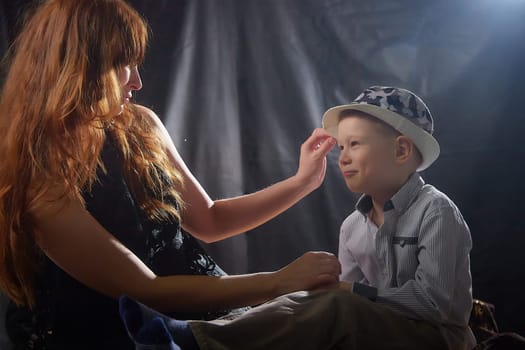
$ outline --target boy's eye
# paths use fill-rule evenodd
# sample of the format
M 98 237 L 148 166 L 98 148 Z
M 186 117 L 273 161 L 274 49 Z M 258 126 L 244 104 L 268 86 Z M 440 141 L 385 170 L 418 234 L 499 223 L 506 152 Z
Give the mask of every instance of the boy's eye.
M 339 145 L 338 147 L 340 151 L 341 149 L 341 152 L 344 148 L 344 146 L 343 145 Z
M 351 148 L 352 147 L 359 145 L 359 142 L 357 141 L 352 141 L 350 144 Z

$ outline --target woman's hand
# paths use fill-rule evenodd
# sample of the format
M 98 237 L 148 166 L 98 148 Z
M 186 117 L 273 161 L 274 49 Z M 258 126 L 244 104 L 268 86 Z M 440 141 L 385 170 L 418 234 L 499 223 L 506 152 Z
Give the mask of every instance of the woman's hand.
M 338 260 L 333 254 L 326 252 L 307 252 L 288 265 L 276 272 L 277 284 L 277 295 L 285 294 L 301 290 L 309 290 L 338 283 L 341 270 L 341 266 Z
M 323 181 L 326 171 L 326 156 L 336 143 L 335 139 L 327 133 L 324 129 L 316 128 L 308 139 L 302 144 L 298 170 L 296 176 L 308 189 L 313 190 L 319 187 Z

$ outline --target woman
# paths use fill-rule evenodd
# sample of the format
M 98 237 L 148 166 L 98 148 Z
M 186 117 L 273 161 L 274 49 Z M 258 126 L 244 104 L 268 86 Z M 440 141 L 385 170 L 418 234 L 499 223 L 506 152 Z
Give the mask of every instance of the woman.
M 228 277 L 200 247 L 197 241 L 213 242 L 250 230 L 281 213 L 319 186 L 324 178 L 326 157 L 335 140 L 318 128 L 302 145 L 298 171 L 294 176 L 258 192 L 234 198 L 212 201 L 186 166 L 160 120 L 151 110 L 130 102 L 134 92 L 142 87 L 138 67 L 143 60 L 148 30 L 143 19 L 122 0 L 47 0 L 37 7 L 23 27 L 10 52 L 10 63 L 0 103 L 0 288 L 18 307 L 9 311 L 7 322 L 11 338 L 20 348 L 134 348 L 119 318 L 117 298 L 124 293 L 151 307 L 179 318 L 210 319 L 226 314 L 235 308 L 259 304 L 282 294 L 337 283 L 340 266 L 333 254 L 311 251 L 278 271 Z

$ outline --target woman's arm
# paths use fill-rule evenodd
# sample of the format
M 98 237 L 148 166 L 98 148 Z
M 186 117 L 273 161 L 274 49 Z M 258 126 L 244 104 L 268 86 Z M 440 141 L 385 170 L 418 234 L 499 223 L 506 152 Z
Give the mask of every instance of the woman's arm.
M 227 309 L 234 307 L 258 304 L 279 295 L 298 290 L 309 289 L 336 282 L 340 271 L 339 263 L 332 254 L 319 252 L 306 254 L 279 271 L 246 275 L 217 277 L 213 276 L 194 276 L 182 275 L 163 277 L 156 276 L 146 265 L 101 226 L 80 203 L 74 200 L 64 198 L 60 200 L 48 201 L 34 210 L 33 214 L 37 227 L 37 242 L 46 255 L 69 274 L 89 287 L 107 295 L 114 297 L 126 294 L 162 311 L 198 311 Z
M 158 277 L 144 263 L 99 224 L 78 200 L 49 194 L 49 198 L 41 198 L 40 205 L 34 207 L 31 213 L 35 221 L 37 242 L 46 255 L 69 274 L 89 287 L 109 296 L 116 297 L 126 294 L 162 311 L 210 311 L 257 304 L 283 294 L 299 290 L 306 290 L 337 283 L 341 266 L 334 255 L 323 252 L 309 252 L 278 271 L 234 276 L 196 276 L 182 275 Z M 333 144 L 325 142 L 316 150 L 315 145 L 327 140 L 327 136 L 318 130 L 303 146 L 300 168 L 296 176 L 255 194 L 216 202 L 212 201 L 182 161 L 162 124 L 151 111 L 146 110 L 157 124 L 170 156 L 185 178 L 185 186 L 180 190 L 186 203 L 184 218 L 185 227 L 198 237 L 204 237 L 211 241 L 223 238 L 256 226 L 281 212 L 318 186 L 324 177 L 324 157 Z
M 147 114 L 151 117 L 167 150 L 169 156 L 184 176 L 185 184 L 184 188 L 179 189 L 186 204 L 187 208 L 183 215 L 183 227 L 194 236 L 206 242 L 218 241 L 252 229 L 268 221 L 292 206 L 305 196 L 320 186 L 324 178 L 326 169 L 326 154 L 335 146 L 335 140 L 322 129 L 316 129 L 308 139 L 303 143 L 297 173 L 293 176 L 257 192 L 232 198 L 213 201 L 191 173 L 177 151 L 167 131 L 156 115 L 150 110 L 142 107 Z

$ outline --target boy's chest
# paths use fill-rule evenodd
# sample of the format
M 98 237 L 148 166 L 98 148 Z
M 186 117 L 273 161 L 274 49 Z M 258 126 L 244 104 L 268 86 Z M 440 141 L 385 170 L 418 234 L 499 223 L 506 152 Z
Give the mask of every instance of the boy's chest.
M 393 287 L 415 277 L 415 273 L 419 263 L 418 259 L 419 247 L 418 243 L 420 230 L 414 222 L 408 224 L 402 220 L 390 220 L 387 215 L 383 224 L 377 231 L 374 237 L 374 245 L 375 251 L 370 253 L 375 254 L 380 270 L 383 271 L 383 278 L 388 281 L 386 284 Z

